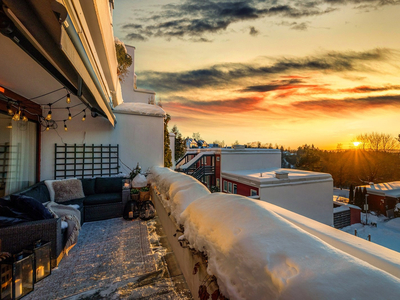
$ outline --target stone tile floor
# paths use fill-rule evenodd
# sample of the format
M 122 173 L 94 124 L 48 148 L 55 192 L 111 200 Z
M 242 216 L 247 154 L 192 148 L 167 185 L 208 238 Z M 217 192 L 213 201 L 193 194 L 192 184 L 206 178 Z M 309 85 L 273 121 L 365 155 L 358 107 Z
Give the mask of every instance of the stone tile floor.
M 57 268 L 52 270 L 52 274 L 35 285 L 34 291 L 26 296 L 24 300 L 67 299 L 71 300 L 104 299 L 116 300 L 121 299 L 177 299 L 188 300 L 192 298 L 182 274 L 177 266 L 175 258 L 168 245 L 157 218 L 149 221 L 133 220 L 135 221 L 126 221 L 121 218 L 85 223 L 82 227 L 77 244 L 61 262 Z

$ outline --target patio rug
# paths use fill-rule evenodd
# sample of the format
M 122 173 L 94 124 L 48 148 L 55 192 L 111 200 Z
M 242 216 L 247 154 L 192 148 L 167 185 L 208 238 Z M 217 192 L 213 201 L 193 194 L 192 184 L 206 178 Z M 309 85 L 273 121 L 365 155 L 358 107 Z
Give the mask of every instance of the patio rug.
M 34 299 L 67 299 L 71 300 L 100 299 L 182 299 L 174 290 L 173 284 L 166 274 L 166 266 L 162 264 L 160 256 L 153 252 L 150 245 L 146 222 L 138 220 L 128 221 L 119 218 L 101 221 L 85 223 L 82 227 L 77 244 L 61 262 L 57 268 L 52 270 L 52 274 L 35 285 L 33 292 L 23 298 L 27 300 Z

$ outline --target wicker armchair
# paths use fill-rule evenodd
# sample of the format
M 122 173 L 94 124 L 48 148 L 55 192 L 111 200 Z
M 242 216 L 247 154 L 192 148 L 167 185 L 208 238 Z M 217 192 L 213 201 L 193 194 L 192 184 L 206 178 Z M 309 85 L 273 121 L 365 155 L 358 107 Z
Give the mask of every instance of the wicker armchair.
M 39 239 L 43 241 L 51 241 L 51 267 L 53 268 L 57 266 L 63 256 L 63 235 L 61 232 L 61 219 L 57 218 L 58 219 L 49 219 L 22 223 L 14 226 L 0 228 L 0 239 L 2 242 L 2 251 L 13 253 L 19 252 L 27 246 L 32 244 Z

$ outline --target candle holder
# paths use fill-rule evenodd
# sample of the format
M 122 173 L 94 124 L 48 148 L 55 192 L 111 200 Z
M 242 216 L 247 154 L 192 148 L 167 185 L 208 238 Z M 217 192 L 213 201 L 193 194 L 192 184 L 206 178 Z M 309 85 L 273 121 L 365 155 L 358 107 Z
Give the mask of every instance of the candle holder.
M 39 240 L 32 245 L 26 248 L 24 252 L 29 254 L 33 254 L 34 258 L 34 282 L 36 283 L 43 279 L 51 274 L 51 242 L 43 242 Z
M 122 182 L 122 189 L 125 190 L 129 190 L 131 187 L 131 180 L 129 179 L 123 179 Z
M 34 262 L 34 258 L 32 254 L 22 252 L 6 260 L 0 261 L 1 278 L 0 299 L 3 300 L 17 300 L 21 298 L 31 292 L 34 288 L 34 277 L 33 279 L 34 270 L 33 266 Z

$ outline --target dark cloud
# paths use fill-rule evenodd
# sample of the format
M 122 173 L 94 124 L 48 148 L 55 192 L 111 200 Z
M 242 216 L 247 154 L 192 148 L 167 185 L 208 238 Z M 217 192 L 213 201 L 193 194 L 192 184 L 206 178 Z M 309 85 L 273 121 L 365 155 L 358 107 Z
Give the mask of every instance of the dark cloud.
M 400 90 L 400 85 L 386 85 L 384 86 L 377 87 L 371 86 L 359 86 L 354 88 L 348 89 L 344 89 L 340 90 L 343 92 L 356 93 L 361 93 L 378 92 L 394 90 Z
M 227 0 L 223 1 L 217 0 L 185 0 L 178 4 L 168 4 L 161 7 L 161 12 L 147 12 L 152 17 L 138 18 L 143 24 L 128 24 L 122 25 L 122 29 L 129 31 L 134 30 L 134 33 L 147 38 L 154 37 L 162 37 L 168 39 L 174 38 L 201 37 L 206 34 L 213 34 L 225 31 L 231 24 L 245 21 L 277 16 L 282 18 L 293 19 L 297 19 L 328 14 L 339 9 L 342 6 L 349 5 L 355 5 L 354 8 L 363 9 L 388 5 L 395 5 L 400 4 L 400 0 L 317 0 L 313 1 L 295 0 L 291 1 L 277 0 L 270 1 L 262 0 Z M 294 22 L 290 29 L 299 30 L 307 30 L 309 23 L 304 22 Z
M 271 84 L 261 85 L 249 86 L 244 89 L 240 90 L 243 92 L 267 92 L 279 90 L 297 89 L 300 88 L 314 88 L 319 86 L 317 85 L 312 85 L 304 84 L 304 81 L 299 79 L 292 79 L 288 80 L 281 80 L 270 83 Z
M 259 32 L 253 25 L 252 27 L 251 25 L 249 34 L 252 36 L 256 36 L 260 33 Z
M 310 23 L 311 22 L 300 22 L 302 23 L 296 22 L 291 22 L 283 21 L 279 23 L 277 23 L 277 25 L 282 26 L 287 26 L 291 28 L 289 29 L 296 30 L 305 31 L 307 30 Z
M 144 36 L 140 34 L 132 33 L 130 33 L 126 35 L 126 39 L 131 40 L 145 41 L 149 39 Z
M 166 103 L 162 106 L 169 110 L 176 111 L 176 110 L 194 113 L 209 114 L 214 114 L 217 112 L 221 114 L 242 113 L 249 111 L 269 111 L 269 110 L 260 106 L 263 101 L 263 98 L 253 97 L 245 98 L 240 98 L 220 100 L 208 101 L 184 100 L 180 99 L 178 102 L 173 100 Z
M 308 28 L 308 22 L 304 22 L 297 24 L 291 27 L 291 29 L 295 30 L 306 31 Z
M 312 71 L 329 72 L 336 72 L 359 71 L 370 72 L 375 71 L 368 67 L 368 62 L 384 61 L 395 55 L 395 51 L 388 49 L 373 49 L 373 50 L 361 52 L 350 51 L 346 52 L 329 52 L 319 55 L 300 58 L 296 57 L 290 58 L 279 58 L 272 60 L 272 63 L 264 65 L 245 64 L 235 63 L 214 65 L 210 67 L 201 69 L 179 72 L 162 72 L 146 71 L 139 74 L 146 86 L 144 87 L 166 93 L 170 92 L 183 91 L 196 88 L 223 88 L 237 84 L 237 82 L 246 79 L 258 77 L 267 77 L 274 74 L 286 75 L 285 73 L 292 72 Z
M 163 37 L 169 39 L 174 37 L 178 38 L 191 37 L 196 36 L 201 37 L 205 34 L 216 33 L 221 32 L 226 30 L 230 24 L 250 20 L 254 20 L 270 16 L 278 16 L 290 18 L 299 18 L 327 14 L 337 9 L 335 8 L 322 6 L 320 2 L 307 2 L 307 5 L 302 4 L 302 1 L 294 1 L 291 5 L 281 3 L 281 0 L 273 1 L 253 0 L 245 1 L 191 0 L 187 0 L 180 4 L 170 4 L 162 6 L 162 12 L 158 14 L 153 14 L 151 17 L 139 19 L 143 24 L 124 24 L 121 29 L 128 31 L 133 29 L 135 33 L 148 38 L 153 37 Z
M 126 24 L 121 27 L 124 29 L 142 29 L 143 27 L 142 25 L 133 23 L 128 23 L 130 24 Z
M 368 109 L 372 109 L 392 107 L 400 108 L 400 95 L 387 96 L 366 97 L 362 98 L 349 98 L 341 100 L 333 99 L 319 100 L 303 101 L 299 101 L 291 104 L 290 106 L 296 109 L 304 111 L 316 111 L 330 113 L 340 113 L 344 111 L 350 112 L 355 110 L 358 111 L 364 111 Z

